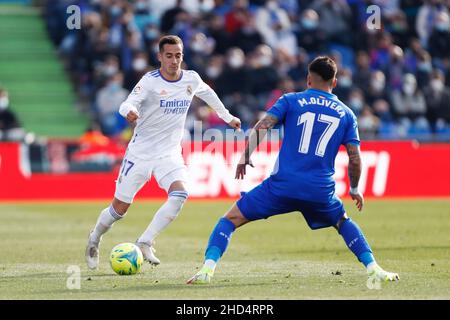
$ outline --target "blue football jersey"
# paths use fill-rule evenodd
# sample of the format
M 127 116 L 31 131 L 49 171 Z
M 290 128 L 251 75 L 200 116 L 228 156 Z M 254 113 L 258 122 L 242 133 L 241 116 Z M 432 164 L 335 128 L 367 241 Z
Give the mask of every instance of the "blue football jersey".
M 315 202 L 329 202 L 335 194 L 335 183 L 333 177 L 335 171 L 334 164 L 340 145 L 349 143 L 360 144 L 358 132 L 357 120 L 353 112 L 333 94 L 315 89 L 309 89 L 303 92 L 285 94 L 272 106 L 268 113 L 276 117 L 283 126 L 284 130 L 284 137 L 275 167 L 269 179 L 270 187 L 273 192 L 280 196 Z

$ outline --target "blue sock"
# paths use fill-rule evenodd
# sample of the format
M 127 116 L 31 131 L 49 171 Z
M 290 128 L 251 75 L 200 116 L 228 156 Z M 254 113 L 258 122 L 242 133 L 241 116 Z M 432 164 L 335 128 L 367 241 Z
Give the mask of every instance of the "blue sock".
M 358 259 L 358 260 L 366 266 L 372 262 L 376 262 L 372 254 L 372 251 L 364 236 L 364 235 L 358 225 L 349 218 L 342 223 L 340 227 L 339 232 L 343 238 L 348 247 L 354 254 Z
M 226 218 L 221 218 L 216 225 L 209 239 L 208 245 L 205 254 L 205 260 L 211 259 L 217 262 L 221 257 L 226 250 L 230 240 L 231 236 L 235 229 L 234 225 L 231 221 Z

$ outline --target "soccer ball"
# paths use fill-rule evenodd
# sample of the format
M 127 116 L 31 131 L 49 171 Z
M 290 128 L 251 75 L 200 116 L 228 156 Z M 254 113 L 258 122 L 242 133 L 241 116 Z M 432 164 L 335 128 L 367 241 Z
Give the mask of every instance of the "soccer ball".
M 122 243 L 115 246 L 112 250 L 110 256 L 110 263 L 111 267 L 117 274 L 122 275 L 131 275 L 136 274 L 140 270 L 143 263 L 143 256 L 141 250 L 135 244 L 131 243 Z

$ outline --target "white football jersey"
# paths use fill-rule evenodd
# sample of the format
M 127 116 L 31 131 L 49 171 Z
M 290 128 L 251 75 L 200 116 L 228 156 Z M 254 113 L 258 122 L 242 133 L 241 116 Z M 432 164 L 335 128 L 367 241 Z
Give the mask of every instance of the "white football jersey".
M 119 111 L 122 116 L 126 117 L 129 111 L 133 110 L 139 114 L 133 137 L 128 144 L 128 152 L 139 158 L 146 160 L 177 154 L 181 154 L 181 141 L 183 137 L 186 116 L 194 95 L 200 98 L 213 108 L 221 119 L 228 123 L 234 118 L 224 106 L 214 91 L 205 83 L 195 71 L 189 70 L 183 70 L 180 79 L 176 81 L 165 80 L 158 69 L 144 75 L 134 88 L 125 101 L 121 105 Z

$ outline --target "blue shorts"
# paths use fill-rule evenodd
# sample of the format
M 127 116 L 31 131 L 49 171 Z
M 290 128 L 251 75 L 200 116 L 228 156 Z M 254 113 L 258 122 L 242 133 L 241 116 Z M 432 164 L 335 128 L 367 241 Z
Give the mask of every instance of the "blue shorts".
M 326 203 L 313 202 L 290 198 L 282 197 L 274 194 L 270 189 L 268 178 L 265 181 L 247 193 L 242 193 L 241 197 L 236 204 L 245 218 L 250 221 L 262 219 L 266 219 L 272 216 L 296 211 L 300 211 L 303 215 L 307 223 L 312 230 L 317 229 L 335 226 L 345 213 L 342 201 L 336 196 Z

